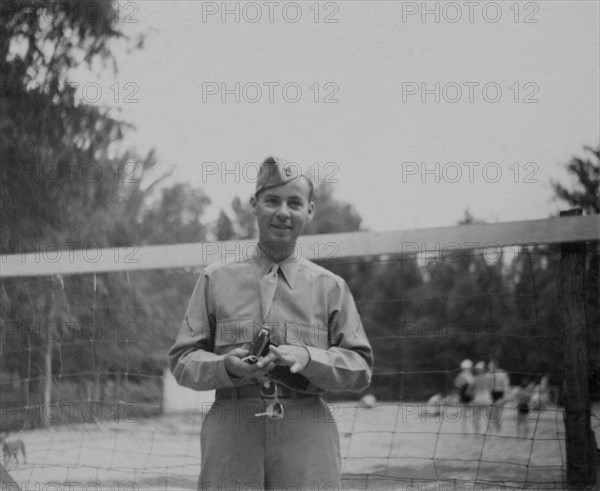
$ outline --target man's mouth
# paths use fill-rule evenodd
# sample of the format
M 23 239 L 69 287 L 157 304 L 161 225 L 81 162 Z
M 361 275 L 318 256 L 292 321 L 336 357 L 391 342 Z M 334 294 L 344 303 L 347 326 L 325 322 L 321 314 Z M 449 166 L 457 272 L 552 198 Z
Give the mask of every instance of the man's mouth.
M 290 230 L 291 228 L 291 226 L 290 225 L 276 224 L 272 224 L 272 228 L 273 227 L 280 230 Z

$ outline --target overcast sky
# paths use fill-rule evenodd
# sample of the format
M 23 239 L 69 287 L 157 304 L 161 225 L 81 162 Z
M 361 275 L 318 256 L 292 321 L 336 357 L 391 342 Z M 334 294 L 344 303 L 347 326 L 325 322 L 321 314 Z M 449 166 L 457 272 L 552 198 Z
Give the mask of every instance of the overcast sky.
M 559 210 L 560 204 L 552 200 L 550 178 L 570 183 L 562 166 L 574 155 L 583 155 L 583 145 L 596 146 L 600 140 L 599 65 L 599 5 L 598 1 L 488 2 L 409 2 L 373 1 L 313 2 L 226 2 L 140 1 L 123 3 L 121 25 L 127 33 L 149 32 L 144 50 L 132 54 L 120 53 L 117 80 L 122 117 L 138 127 L 131 140 L 141 152 L 154 146 L 165 169 L 173 168 L 177 179 L 203 186 L 215 205 L 211 217 L 219 207 L 226 208 L 236 194 L 245 199 L 252 193 L 257 162 L 271 153 L 299 163 L 317 182 L 336 181 L 336 197 L 354 204 L 372 231 L 454 225 L 468 208 L 475 217 L 493 222 L 544 218 Z M 115 98 L 105 81 L 101 87 Z

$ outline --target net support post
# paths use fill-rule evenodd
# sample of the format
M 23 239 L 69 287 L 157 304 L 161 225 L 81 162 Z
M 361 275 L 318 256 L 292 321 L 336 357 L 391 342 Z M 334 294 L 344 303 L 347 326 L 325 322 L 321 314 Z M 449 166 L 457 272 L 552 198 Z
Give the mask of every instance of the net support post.
M 0 465 L 0 491 L 21 491 L 19 486 L 17 483 L 10 475 L 1 462 Z
M 591 427 L 591 405 L 589 387 L 590 360 L 589 345 L 590 334 L 586 322 L 585 282 L 586 268 L 586 242 L 561 243 L 561 254 L 558 279 L 558 292 L 564 343 L 564 361 L 565 369 L 563 381 L 564 397 L 564 413 L 567 466 L 567 484 L 571 489 L 594 488 L 597 480 L 598 457 L 595 437 Z M 559 216 L 582 215 L 582 209 L 562 211 Z

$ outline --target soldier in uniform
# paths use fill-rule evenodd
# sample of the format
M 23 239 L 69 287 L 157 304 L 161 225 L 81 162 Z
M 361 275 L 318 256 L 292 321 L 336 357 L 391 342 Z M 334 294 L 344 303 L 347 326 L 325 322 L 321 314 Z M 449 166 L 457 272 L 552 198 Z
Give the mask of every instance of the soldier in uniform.
M 348 286 L 342 278 L 304 258 L 296 240 L 315 212 L 312 182 L 281 158 L 269 157 L 261 165 L 251 206 L 258 223 L 259 237 L 256 254 L 230 262 L 211 264 L 205 268 L 196 285 L 175 343 L 169 353 L 171 370 L 179 384 L 197 390 L 216 390 L 216 400 L 204 420 L 201 432 L 201 464 L 199 490 L 261 489 L 341 489 L 341 463 L 337 425 L 322 397 L 324 392 L 360 391 L 369 386 L 373 360 L 372 351 Z

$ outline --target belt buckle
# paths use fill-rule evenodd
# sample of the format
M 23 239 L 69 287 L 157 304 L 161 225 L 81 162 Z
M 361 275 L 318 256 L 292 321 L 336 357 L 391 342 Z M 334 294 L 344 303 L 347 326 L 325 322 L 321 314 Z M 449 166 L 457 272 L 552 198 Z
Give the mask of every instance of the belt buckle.
M 254 417 L 260 417 L 264 416 L 274 420 L 283 419 L 284 411 L 283 405 L 280 402 L 278 396 L 278 386 L 270 379 L 269 379 L 261 384 L 260 391 L 261 396 L 267 405 L 265 411 L 261 413 L 256 413 Z
M 260 393 L 263 398 L 278 398 L 278 386 L 270 379 L 268 379 L 262 383 L 260 387 Z

